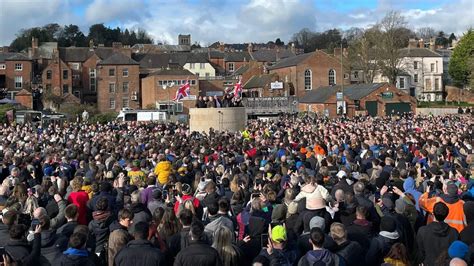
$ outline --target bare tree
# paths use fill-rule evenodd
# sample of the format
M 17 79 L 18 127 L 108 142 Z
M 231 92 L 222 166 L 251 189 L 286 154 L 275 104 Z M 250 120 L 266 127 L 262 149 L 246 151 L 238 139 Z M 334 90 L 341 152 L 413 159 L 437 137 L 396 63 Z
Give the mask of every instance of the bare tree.
M 363 76 L 363 83 L 372 83 L 376 72 L 378 67 L 378 63 L 380 60 L 380 53 L 376 51 L 378 50 L 377 44 L 380 38 L 381 34 L 380 30 L 376 27 L 372 27 L 363 31 L 362 33 L 359 32 L 358 37 L 354 38 L 349 42 L 348 55 L 348 61 L 345 69 L 361 71 Z
M 391 11 L 386 14 L 386 16 L 377 24 L 382 33 L 379 39 L 379 45 L 377 51 L 381 58 L 378 62 L 379 68 L 383 75 L 389 79 L 389 83 L 396 84 L 397 77 L 402 71 L 402 60 L 403 58 L 400 49 L 405 47 L 408 40 L 408 36 L 400 36 L 407 33 L 406 28 L 407 23 L 404 17 L 399 12 Z
M 416 34 L 418 38 L 425 40 L 431 40 L 429 39 L 436 36 L 436 30 L 430 27 L 421 27 L 416 30 Z

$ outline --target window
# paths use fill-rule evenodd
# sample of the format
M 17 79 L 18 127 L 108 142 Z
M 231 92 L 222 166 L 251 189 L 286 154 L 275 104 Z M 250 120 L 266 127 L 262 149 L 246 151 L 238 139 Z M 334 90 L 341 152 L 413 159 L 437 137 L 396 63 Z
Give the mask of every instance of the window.
M 414 61 L 414 68 L 415 70 L 418 69 L 418 62 L 416 61 Z
M 24 66 L 20 63 L 16 63 L 15 66 L 15 71 L 22 71 L 22 66 Z
M 50 70 L 49 69 L 46 73 L 46 79 L 50 80 L 51 78 L 52 80 L 52 71 Z
M 124 97 L 122 100 L 122 108 L 128 108 L 129 106 L 129 99 Z
M 179 113 L 179 112 L 183 112 L 183 102 L 178 102 L 176 103 L 175 104 L 175 111 Z
M 196 85 L 196 80 L 191 80 L 190 83 L 190 85 Z
M 417 83 L 418 83 L 418 74 L 414 74 L 414 82 Z
M 432 63 L 430 65 L 430 71 L 433 72 L 435 71 L 435 65 L 436 64 Z
M 75 96 L 80 99 L 80 91 L 77 91 L 77 90 L 73 92 L 74 96 Z
M 0 69 L 3 69 L 1 70 L 6 69 L 6 65 L 4 64 L 0 64 Z
M 115 68 L 110 68 L 109 71 L 109 76 L 115 76 Z
M 205 75 L 205 76 L 207 80 L 210 76 L 210 73 L 206 72 Z
M 14 80 L 15 82 L 15 88 L 17 89 L 21 89 L 22 87 L 23 77 L 21 76 L 15 76 Z
M 405 78 L 399 78 L 399 89 L 404 89 L 405 87 Z
M 234 63 L 228 63 L 228 68 L 229 72 L 233 72 L 235 68 L 234 67 Z
M 78 74 L 74 74 L 73 77 L 74 80 L 76 80 L 80 79 L 80 75 Z
M 95 78 L 96 76 L 96 70 L 94 69 L 90 69 L 89 71 L 89 75 L 91 78 Z
M 439 78 L 435 78 L 435 85 L 434 83 L 435 87 L 435 90 L 438 91 L 440 87 L 440 79 Z
M 162 86 L 163 85 L 163 81 L 161 80 L 159 80 L 158 83 L 158 85 Z
M 334 69 L 330 69 L 328 75 L 329 81 L 329 85 L 331 86 L 336 85 L 336 71 Z
M 124 77 L 128 77 L 129 74 L 128 69 L 129 68 L 124 68 L 122 71 L 122 76 Z
M 358 71 L 354 71 L 354 79 L 358 79 L 359 75 Z
M 425 79 L 425 90 L 429 91 L 429 89 L 430 91 L 432 87 L 431 80 L 432 79 L 427 78 L 429 79 Z
M 109 93 L 115 93 L 115 83 L 109 83 Z
M 312 74 L 311 70 L 307 69 L 306 71 L 305 69 L 304 76 L 304 86 L 305 90 L 311 90 L 312 86 L 311 87 L 312 83 Z
M 194 69 L 195 67 L 195 63 L 190 63 L 190 69 Z
M 109 109 L 115 109 L 115 99 L 114 98 L 110 98 L 109 101 Z
M 122 87 L 123 93 L 128 93 L 129 89 L 129 82 L 123 82 L 123 86 Z
M 63 94 L 69 93 L 69 88 L 68 84 L 63 84 Z
M 200 63 L 200 69 L 204 69 L 205 67 L 205 63 Z
M 96 91 L 96 79 L 94 78 L 90 78 L 90 90 L 94 92 Z
M 68 70 L 63 70 L 63 79 L 68 79 Z

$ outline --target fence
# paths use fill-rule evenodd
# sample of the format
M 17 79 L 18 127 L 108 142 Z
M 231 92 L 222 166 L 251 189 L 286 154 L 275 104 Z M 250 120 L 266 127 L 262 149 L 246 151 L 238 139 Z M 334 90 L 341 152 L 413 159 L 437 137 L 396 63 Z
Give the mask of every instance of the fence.
M 259 115 L 260 114 L 268 114 L 291 113 L 296 113 L 298 109 L 298 105 L 297 98 L 293 96 L 288 97 L 266 97 L 244 98 L 243 97 L 242 102 L 246 109 L 246 113 L 249 114 Z

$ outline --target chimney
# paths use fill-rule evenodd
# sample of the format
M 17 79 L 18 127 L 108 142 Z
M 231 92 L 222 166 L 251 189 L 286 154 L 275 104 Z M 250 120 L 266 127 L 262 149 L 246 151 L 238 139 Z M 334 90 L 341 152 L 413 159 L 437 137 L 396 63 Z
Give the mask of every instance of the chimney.
M 280 61 L 280 48 L 277 48 L 276 51 L 276 62 Z
M 92 39 L 90 39 L 89 44 L 89 50 L 92 51 L 94 50 L 94 40 Z
M 341 55 L 341 48 L 334 48 L 334 57 L 340 57 Z
M 53 48 L 52 55 L 53 62 L 58 63 L 59 61 L 59 53 L 57 48 Z
M 418 41 L 415 39 L 413 38 L 411 38 L 409 39 L 408 48 L 417 48 L 418 45 Z
M 430 38 L 429 47 L 430 50 L 435 51 L 436 47 L 435 43 L 435 39 L 434 38 Z
M 253 51 L 253 47 L 252 43 L 249 43 L 247 47 L 248 53 L 250 53 L 250 55 Z
M 420 48 L 424 48 L 424 40 L 422 39 L 421 38 L 418 42 L 418 47 Z
M 292 45 L 291 46 L 290 49 L 292 53 L 296 55 L 296 50 L 294 42 L 290 44 Z
M 113 42 L 112 45 L 113 50 L 116 51 L 120 51 L 123 47 L 122 43 L 120 42 Z
M 219 42 L 219 50 L 222 52 L 226 51 L 225 50 L 225 44 L 223 42 Z
M 32 48 L 34 49 L 38 49 L 38 39 L 34 37 L 32 37 Z

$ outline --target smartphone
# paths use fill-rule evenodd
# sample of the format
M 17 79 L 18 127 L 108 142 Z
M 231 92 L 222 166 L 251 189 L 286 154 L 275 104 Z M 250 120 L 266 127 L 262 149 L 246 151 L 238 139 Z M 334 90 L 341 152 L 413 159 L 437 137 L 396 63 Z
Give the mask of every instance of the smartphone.
M 8 255 L 6 252 L 5 248 L 4 247 L 0 247 L 0 260 L 4 261 L 3 260 L 3 255 Z
M 268 234 L 261 234 L 261 247 L 263 248 L 267 248 L 268 242 L 268 238 L 269 238 Z
M 379 200 L 381 196 L 380 191 L 376 191 L 374 195 L 375 201 L 376 202 Z

